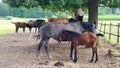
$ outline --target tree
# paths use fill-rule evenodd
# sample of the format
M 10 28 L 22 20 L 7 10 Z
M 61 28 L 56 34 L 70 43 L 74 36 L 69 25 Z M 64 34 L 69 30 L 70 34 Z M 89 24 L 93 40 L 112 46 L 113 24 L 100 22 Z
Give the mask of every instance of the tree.
M 88 19 L 89 17 L 88 21 L 93 22 L 98 22 L 98 0 L 93 0 L 95 1 L 92 0 L 88 0 L 88 7 L 89 13 L 88 13 L 89 15 Z
M 7 3 L 11 6 L 13 7 L 24 6 L 28 8 L 40 5 L 43 9 L 54 11 L 63 11 L 76 12 L 76 10 L 80 7 L 82 7 L 83 10 L 87 8 L 88 8 L 89 14 L 89 21 L 92 22 L 97 22 L 98 20 L 98 5 L 101 6 L 115 7 L 119 7 L 120 5 L 120 0 L 3 0 L 3 2 Z

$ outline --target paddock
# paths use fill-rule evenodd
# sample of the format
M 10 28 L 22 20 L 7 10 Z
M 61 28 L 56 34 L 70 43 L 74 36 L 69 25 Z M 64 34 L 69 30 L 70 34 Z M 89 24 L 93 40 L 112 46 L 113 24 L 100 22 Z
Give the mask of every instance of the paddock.
M 29 31 L 25 31 L 27 32 L 25 33 L 20 32 L 19 35 L 17 35 L 14 33 L 3 35 L 0 36 L 0 67 L 3 68 L 58 68 L 53 65 L 58 61 L 60 61 L 64 63 L 64 66 L 62 67 L 61 65 L 61 68 L 115 68 L 119 68 L 120 64 L 120 61 L 112 60 L 107 54 L 109 49 L 120 49 L 120 46 L 111 47 L 109 43 L 106 42 L 101 39 L 100 40 L 100 46 L 98 48 L 99 57 L 99 61 L 96 63 L 89 63 L 89 62 L 91 58 L 91 48 L 85 49 L 84 50 L 84 46 L 80 46 L 78 50 L 78 61 L 77 63 L 73 63 L 70 59 L 69 57 L 70 49 L 70 45 L 69 47 L 68 42 L 62 42 L 61 46 L 60 44 L 59 46 L 58 42 L 52 39 L 50 39 L 50 46 L 49 50 L 51 55 L 52 55 L 53 59 L 48 59 L 48 58 L 44 49 L 43 47 L 41 50 L 41 62 L 49 61 L 48 62 L 48 64 L 39 64 L 38 60 L 36 58 L 36 52 L 37 46 L 35 40 L 37 40 L 29 35 Z M 34 30 L 33 33 L 34 35 Z

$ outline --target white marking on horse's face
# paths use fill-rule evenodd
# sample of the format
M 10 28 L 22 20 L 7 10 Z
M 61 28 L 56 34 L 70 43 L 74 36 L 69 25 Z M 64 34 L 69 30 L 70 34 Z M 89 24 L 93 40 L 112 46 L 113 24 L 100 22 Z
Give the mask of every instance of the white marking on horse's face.
M 100 31 L 96 28 L 92 31 L 96 34 L 100 33 L 98 32 Z

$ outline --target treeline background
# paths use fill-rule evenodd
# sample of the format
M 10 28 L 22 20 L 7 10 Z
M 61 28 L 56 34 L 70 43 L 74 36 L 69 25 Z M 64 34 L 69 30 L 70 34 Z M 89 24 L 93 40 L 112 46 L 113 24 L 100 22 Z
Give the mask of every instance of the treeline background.
M 63 18 L 68 17 L 68 18 L 72 16 L 72 13 L 68 12 L 70 11 L 64 12 L 52 12 L 48 10 L 44 10 L 39 6 L 40 7 L 29 8 L 29 9 L 22 6 L 17 8 L 13 7 L 11 7 L 7 4 L 1 2 L 0 5 L 0 17 L 4 17 L 9 19 L 13 17 L 29 18 L 47 18 L 52 17 Z M 115 8 L 103 7 L 99 7 L 99 9 L 97 10 L 99 10 L 98 14 L 101 15 L 120 15 L 120 8 Z M 88 11 L 84 11 L 85 15 L 88 15 Z

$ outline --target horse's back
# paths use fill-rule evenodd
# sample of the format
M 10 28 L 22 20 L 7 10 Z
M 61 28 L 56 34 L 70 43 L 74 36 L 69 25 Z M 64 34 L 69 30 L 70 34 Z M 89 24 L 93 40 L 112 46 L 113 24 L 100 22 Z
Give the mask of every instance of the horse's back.
M 44 36 L 51 37 L 55 39 L 58 39 L 58 37 L 61 31 L 64 30 L 75 31 L 73 32 L 81 33 L 82 31 L 80 25 L 76 24 L 78 23 L 74 23 L 60 24 L 51 23 L 47 22 L 49 23 L 42 25 L 40 29 L 39 30 L 39 35 Z

